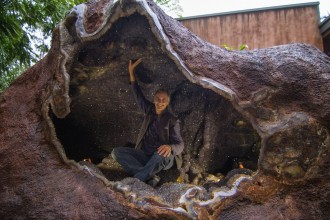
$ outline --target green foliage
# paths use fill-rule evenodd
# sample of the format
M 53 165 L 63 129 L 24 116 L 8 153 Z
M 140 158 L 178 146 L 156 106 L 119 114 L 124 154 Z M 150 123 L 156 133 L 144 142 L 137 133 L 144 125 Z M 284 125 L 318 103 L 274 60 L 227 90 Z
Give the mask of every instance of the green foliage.
M 24 69 L 40 58 L 49 49 L 47 45 L 46 41 L 51 35 L 53 29 L 64 17 L 65 13 L 75 5 L 84 2 L 83 0 L 1 0 L 0 5 L 0 92 L 7 86 L 9 85 L 12 80 L 16 78 L 20 71 Z
M 240 44 L 239 50 L 242 50 L 240 51 L 248 49 L 248 45 L 246 44 L 242 44 L 241 46 Z
M 5 89 L 8 87 L 9 87 L 10 83 L 14 81 L 18 76 L 28 68 L 28 66 L 16 63 L 16 64 L 11 65 L 11 66 L 7 73 L 2 75 L 0 78 L 0 93 Z
M 248 49 L 248 45 L 247 44 L 243 44 L 237 49 L 241 51 L 244 50 Z M 229 46 L 226 44 L 221 45 L 226 49 L 228 50 L 232 50 L 231 51 L 235 50 L 235 48 L 231 46 Z
M 179 0 L 153 0 L 169 15 L 175 17 L 182 17 L 183 10 L 180 4 Z

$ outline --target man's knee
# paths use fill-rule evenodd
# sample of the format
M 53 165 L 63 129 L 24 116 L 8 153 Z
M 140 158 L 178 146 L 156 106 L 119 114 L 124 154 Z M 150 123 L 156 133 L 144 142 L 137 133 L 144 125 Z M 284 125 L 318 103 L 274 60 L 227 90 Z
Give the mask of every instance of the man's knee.
M 165 158 L 165 157 L 158 154 L 160 153 L 156 152 L 152 155 L 152 158 L 154 161 L 161 162 L 166 159 Z
M 117 161 L 118 156 L 120 153 L 120 151 L 119 146 L 118 148 L 114 148 L 111 153 L 112 158 Z
M 119 159 L 127 156 L 128 155 L 133 154 L 131 153 L 135 150 L 133 148 L 121 147 L 117 147 L 112 150 L 111 155 L 114 160 L 119 161 L 116 159 Z
M 161 168 L 162 169 L 166 169 L 166 170 L 173 166 L 174 161 L 174 157 L 173 156 L 167 157 L 166 157 L 159 155 L 156 151 L 153 156 L 153 161 L 154 159 L 155 163 L 158 163 Z

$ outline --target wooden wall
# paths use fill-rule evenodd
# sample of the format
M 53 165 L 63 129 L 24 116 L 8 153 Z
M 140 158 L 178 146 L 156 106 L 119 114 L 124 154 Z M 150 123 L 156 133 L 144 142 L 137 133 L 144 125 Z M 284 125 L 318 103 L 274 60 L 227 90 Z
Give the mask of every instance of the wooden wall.
M 265 48 L 277 45 L 286 44 L 294 42 L 301 42 L 314 45 L 320 49 L 323 50 L 322 38 L 318 27 L 319 19 L 318 5 L 310 5 L 312 6 L 280 8 L 269 9 L 262 11 L 245 11 L 240 13 L 226 14 L 195 18 L 179 19 L 180 22 L 189 29 L 200 37 L 216 45 L 221 46 L 224 44 L 237 48 L 243 44 L 247 44 L 250 49 Z

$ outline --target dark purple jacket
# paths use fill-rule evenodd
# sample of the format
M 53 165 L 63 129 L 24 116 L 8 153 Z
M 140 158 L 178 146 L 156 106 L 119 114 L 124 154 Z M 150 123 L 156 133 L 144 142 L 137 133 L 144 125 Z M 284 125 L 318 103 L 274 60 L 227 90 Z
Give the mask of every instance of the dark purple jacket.
M 161 142 L 170 145 L 172 150 L 172 158 L 175 158 L 177 164 L 178 170 L 182 165 L 182 152 L 184 148 L 184 143 L 180 133 L 180 121 L 172 114 L 166 109 L 162 114 L 160 124 L 160 138 Z M 136 98 L 137 103 L 144 113 L 144 119 L 137 140 L 136 144 L 136 148 L 138 149 L 142 148 L 143 138 L 147 130 L 149 124 L 151 120 L 152 114 L 156 114 L 154 112 L 155 107 L 153 103 L 146 99 L 137 83 L 132 83 L 133 90 Z M 168 168 L 167 166 L 165 169 L 169 169 L 173 165 L 173 161 Z

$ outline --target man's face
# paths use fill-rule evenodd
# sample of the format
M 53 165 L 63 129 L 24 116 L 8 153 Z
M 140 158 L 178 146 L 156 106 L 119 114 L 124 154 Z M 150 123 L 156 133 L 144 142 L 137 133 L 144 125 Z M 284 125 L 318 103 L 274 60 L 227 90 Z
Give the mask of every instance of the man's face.
M 169 99 L 168 95 L 164 92 L 159 92 L 155 94 L 154 98 L 154 102 L 156 110 L 156 113 L 159 114 L 160 114 L 165 110 L 169 103 Z

